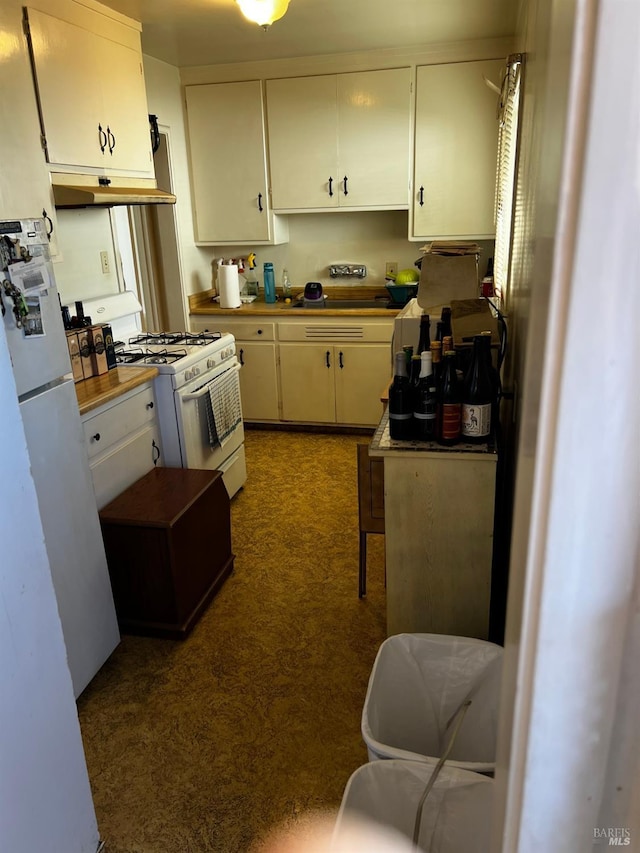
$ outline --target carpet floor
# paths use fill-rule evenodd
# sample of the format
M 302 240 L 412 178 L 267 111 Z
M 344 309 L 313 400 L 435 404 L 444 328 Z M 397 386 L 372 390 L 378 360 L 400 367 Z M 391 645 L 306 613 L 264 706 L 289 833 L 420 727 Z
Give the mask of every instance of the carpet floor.
M 257 848 L 274 828 L 303 823 L 312 812 L 337 810 L 349 775 L 368 759 L 359 729 L 368 676 L 385 633 L 384 536 L 369 536 L 368 598 L 358 600 L 358 520 L 356 444 L 367 440 L 364 436 L 248 430 L 246 436 L 248 482 L 232 503 L 232 538 L 236 567 L 185 642 L 126 636 L 78 701 L 80 722 L 98 822 L 106 853 L 239 853 Z

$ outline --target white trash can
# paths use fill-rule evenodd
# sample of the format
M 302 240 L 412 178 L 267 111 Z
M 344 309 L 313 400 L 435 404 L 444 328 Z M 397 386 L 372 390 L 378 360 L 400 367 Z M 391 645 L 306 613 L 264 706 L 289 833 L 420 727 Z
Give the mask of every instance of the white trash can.
M 437 762 L 449 743 L 452 718 L 466 700 L 471 699 L 447 761 L 447 766 L 490 774 L 495 770 L 496 736 L 503 649 L 498 645 L 477 639 L 444 635 L 407 633 L 391 636 L 380 646 L 371 672 L 362 715 L 362 735 L 368 750 L 370 760 L 394 758 Z
M 331 849 L 337 853 L 343 850 L 360 848 L 344 843 L 352 839 L 356 823 L 363 820 L 370 828 L 372 823 L 383 827 L 385 832 L 401 834 L 406 848 L 410 852 L 419 804 L 435 766 L 421 762 L 403 760 L 374 761 L 361 767 L 352 774 L 346 786 L 333 833 Z M 490 845 L 490 829 L 493 780 L 485 776 L 449 767 L 445 763 L 423 805 L 418 840 L 418 849 L 432 853 L 488 853 Z M 402 843 L 397 847 L 404 851 L 405 847 Z

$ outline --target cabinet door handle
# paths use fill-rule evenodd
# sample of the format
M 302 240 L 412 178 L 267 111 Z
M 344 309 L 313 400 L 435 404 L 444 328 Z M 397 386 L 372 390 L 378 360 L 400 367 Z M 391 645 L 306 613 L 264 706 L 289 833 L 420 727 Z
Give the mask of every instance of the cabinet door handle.
M 46 229 L 47 237 L 48 241 L 50 241 L 54 230 L 53 220 L 47 215 L 46 209 L 43 208 L 42 215 L 45 221 L 46 225 Z
M 330 358 L 330 351 L 326 351 L 326 367 L 329 368 L 331 367 Z
M 154 403 L 155 402 L 151 401 L 150 402 L 146 404 L 146 408 L 149 409 L 153 409 L 154 407 Z
M 262 329 L 258 329 L 257 332 L 258 335 L 262 335 L 263 334 L 263 330 Z
M 422 206 L 424 205 L 424 188 L 422 185 L 419 190 L 419 205 Z
M 116 145 L 116 139 L 109 126 L 107 126 L 107 135 L 109 151 L 110 155 L 112 155 Z
M 156 466 L 160 458 L 160 450 L 154 439 L 152 441 L 152 455 L 153 465 Z
M 240 348 L 239 353 L 239 359 L 240 365 L 244 366 L 243 354 L 244 352 L 243 348 Z
M 99 144 L 101 152 L 104 153 L 105 149 L 107 145 L 107 135 L 102 128 L 100 123 L 98 126 Z
M 262 193 L 259 193 L 258 196 L 258 208 L 260 212 L 263 212 L 262 199 Z
M 343 353 L 341 350 L 339 353 L 339 365 L 340 369 L 343 369 L 344 368 L 343 359 Z
M 328 183 L 328 193 L 331 198 L 334 195 L 332 187 L 333 181 L 333 179 L 330 175 Z
M 345 196 L 348 195 L 348 179 L 346 175 L 343 180 L 344 184 L 344 194 Z
M 97 442 L 100 441 L 101 437 L 100 433 L 95 433 L 91 438 L 92 440 Z

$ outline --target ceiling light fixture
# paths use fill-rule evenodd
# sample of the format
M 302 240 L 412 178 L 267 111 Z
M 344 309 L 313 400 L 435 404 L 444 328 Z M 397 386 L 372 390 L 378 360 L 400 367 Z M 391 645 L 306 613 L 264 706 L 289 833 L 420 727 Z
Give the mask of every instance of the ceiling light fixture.
M 258 24 L 266 30 L 273 22 L 283 17 L 287 10 L 290 0 L 235 0 L 244 16 L 249 20 Z

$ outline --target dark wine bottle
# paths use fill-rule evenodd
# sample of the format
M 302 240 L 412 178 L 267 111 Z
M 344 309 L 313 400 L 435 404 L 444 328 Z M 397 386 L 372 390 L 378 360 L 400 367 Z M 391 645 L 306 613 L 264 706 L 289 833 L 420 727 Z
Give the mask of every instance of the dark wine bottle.
M 458 378 L 456 366 L 456 351 L 448 350 L 444 355 L 442 378 L 438 393 L 438 441 L 445 446 L 450 446 L 459 442 L 461 434 L 461 413 L 462 391 L 461 384 Z
M 405 352 L 396 352 L 395 357 L 394 376 L 393 381 L 389 389 L 388 411 L 389 415 L 389 430 L 391 438 L 395 440 L 411 440 L 413 431 L 413 409 L 411 391 L 407 373 Z
M 442 343 L 437 340 L 431 342 L 430 348 L 432 357 L 432 362 L 433 372 L 436 388 L 438 387 L 441 378 L 442 366 Z
M 482 335 L 476 335 L 473 340 L 473 351 L 471 361 L 464 382 L 462 397 L 462 427 L 461 432 L 464 440 L 474 443 L 482 443 L 488 441 L 491 433 L 492 426 L 491 419 L 494 402 L 494 390 L 492 378 L 489 371 L 486 356 L 485 340 Z
M 432 368 L 432 359 L 431 352 L 424 351 L 421 355 L 421 367 L 418 385 L 414 395 L 414 425 L 415 437 L 422 441 L 434 441 L 436 437 L 436 423 L 437 407 L 435 381 Z
M 419 355 L 424 351 L 430 351 L 430 318 L 428 314 L 422 314 L 420 322 L 419 342 L 418 345 L 417 354 Z
M 443 339 L 448 336 L 453 337 L 452 327 L 451 320 L 451 308 L 448 306 L 443 306 L 441 313 L 441 318 L 443 333 Z
M 407 374 L 410 374 L 411 361 L 413 354 L 413 346 L 409 345 L 403 346 L 403 351 L 405 355 L 407 367 Z

